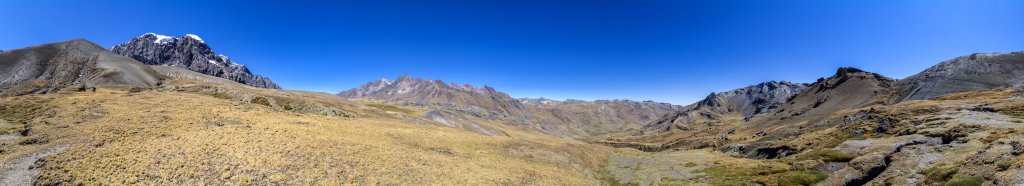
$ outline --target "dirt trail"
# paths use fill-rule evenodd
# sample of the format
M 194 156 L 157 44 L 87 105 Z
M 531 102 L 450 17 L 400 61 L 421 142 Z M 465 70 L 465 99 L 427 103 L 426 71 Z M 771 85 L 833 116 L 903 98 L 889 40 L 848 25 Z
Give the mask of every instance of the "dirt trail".
M 66 150 L 67 146 L 58 146 L 49 148 L 18 158 L 5 162 L 0 170 L 0 185 L 11 186 L 32 185 L 34 179 L 41 171 L 33 166 L 38 160 L 47 156 Z

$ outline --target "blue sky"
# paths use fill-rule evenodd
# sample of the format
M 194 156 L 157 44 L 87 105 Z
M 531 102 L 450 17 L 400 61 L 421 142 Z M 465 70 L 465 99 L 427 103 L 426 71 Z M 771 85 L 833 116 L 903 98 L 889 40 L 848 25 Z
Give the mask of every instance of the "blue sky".
M 515 97 L 573 98 L 590 100 L 623 98 L 689 104 L 714 91 L 724 91 L 769 80 L 811 82 L 819 77 L 831 75 L 837 67 L 852 66 L 896 78 L 908 76 L 946 59 L 977 52 L 1024 51 L 1024 1 L 940 0 L 733 1 L 640 0 L 636 1 L 577 0 L 573 1 L 537 0 L 490 1 L 486 0 L 326 1 L 18 1 L 0 0 L 0 49 L 12 49 L 82 37 L 108 48 L 148 32 L 179 36 L 190 33 L 199 35 L 218 52 L 250 67 L 253 72 L 270 77 L 286 89 L 338 92 L 381 77 L 395 78 L 405 72 L 412 76 L 494 87 Z

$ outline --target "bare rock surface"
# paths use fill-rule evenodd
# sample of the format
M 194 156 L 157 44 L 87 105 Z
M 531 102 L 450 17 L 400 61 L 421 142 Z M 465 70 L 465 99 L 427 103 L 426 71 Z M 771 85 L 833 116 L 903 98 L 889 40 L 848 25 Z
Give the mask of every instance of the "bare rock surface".
M 897 82 L 898 91 L 895 96 L 891 97 L 890 102 L 897 102 L 913 100 L 927 99 L 952 93 L 973 90 L 1005 88 L 1019 85 L 1024 82 L 1024 52 L 1014 52 L 1010 53 L 981 53 L 964 56 L 942 62 L 919 73 L 901 80 Z
M 181 37 L 172 37 L 152 33 L 148 33 L 132 39 L 129 43 L 120 44 L 111 48 L 112 52 L 135 59 L 149 65 L 158 65 L 179 67 L 204 74 L 226 79 L 243 84 L 262 88 L 281 89 L 278 85 L 272 82 L 269 78 L 252 73 L 246 66 L 235 62 L 226 56 L 214 52 L 208 44 L 196 35 L 188 34 Z
M 909 135 L 905 136 L 895 137 L 877 141 L 859 150 L 857 154 L 858 156 L 849 162 L 848 166 L 829 176 L 822 184 L 825 185 L 863 185 L 886 171 L 892 161 L 892 155 L 898 152 L 903 148 L 911 145 L 930 144 L 941 144 L 941 139 L 929 137 L 921 135 Z

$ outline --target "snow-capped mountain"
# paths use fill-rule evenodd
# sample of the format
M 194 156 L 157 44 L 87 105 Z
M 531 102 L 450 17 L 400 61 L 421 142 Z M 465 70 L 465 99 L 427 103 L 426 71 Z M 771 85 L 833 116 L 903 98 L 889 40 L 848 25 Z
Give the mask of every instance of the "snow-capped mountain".
M 269 78 L 251 73 L 246 66 L 236 63 L 225 55 L 217 54 L 199 36 L 192 34 L 187 34 L 181 37 L 175 37 L 151 33 L 147 33 L 133 39 L 129 42 L 112 47 L 111 52 L 133 58 L 148 65 L 159 65 L 179 67 L 209 75 L 228 79 L 240 83 L 256 87 L 264 88 L 281 89 L 278 85 L 272 82 Z

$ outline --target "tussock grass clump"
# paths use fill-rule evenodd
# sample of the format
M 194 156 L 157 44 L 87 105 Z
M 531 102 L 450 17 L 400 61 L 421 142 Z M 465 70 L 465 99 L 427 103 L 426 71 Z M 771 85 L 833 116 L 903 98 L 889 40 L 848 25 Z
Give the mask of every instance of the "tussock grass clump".
M 984 181 L 982 178 L 973 176 L 963 176 L 957 175 L 952 178 L 945 183 L 944 186 L 979 186 L 983 185 Z
M 270 102 L 267 98 L 263 97 L 254 97 L 250 102 L 255 104 L 264 105 L 262 106 L 272 107 L 271 103 Z
M 924 170 L 922 172 L 925 176 L 929 182 L 937 183 L 941 183 L 952 178 L 959 170 L 956 166 L 944 165 L 937 165 Z
M 235 97 L 230 95 L 230 94 L 222 92 L 215 92 L 208 94 L 211 96 L 217 98 L 229 100 L 233 100 L 234 98 Z

